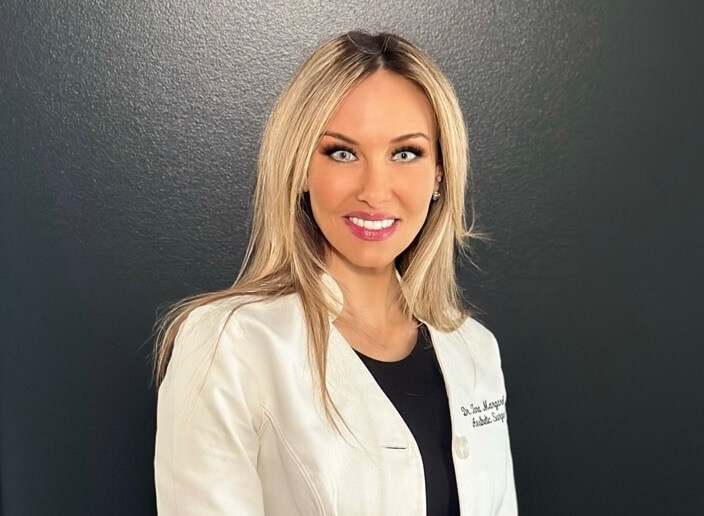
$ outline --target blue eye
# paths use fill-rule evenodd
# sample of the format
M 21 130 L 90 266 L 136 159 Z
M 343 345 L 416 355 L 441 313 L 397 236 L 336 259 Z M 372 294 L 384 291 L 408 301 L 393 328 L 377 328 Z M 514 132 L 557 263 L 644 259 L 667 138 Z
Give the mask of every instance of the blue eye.
M 410 162 L 424 155 L 423 150 L 417 147 L 411 146 L 405 146 L 394 151 L 393 155 L 396 156 L 397 155 L 401 157 L 396 161 L 405 162 Z
M 325 147 L 323 151 L 326 155 L 330 156 L 333 160 L 341 162 L 347 162 L 356 160 L 356 157 L 351 149 L 337 145 L 333 146 Z
M 323 149 L 323 153 L 332 159 L 339 162 L 349 162 L 356 161 L 357 157 L 352 149 L 348 147 L 336 144 L 334 145 L 327 146 Z M 406 163 L 414 161 L 424 155 L 424 151 L 420 148 L 415 146 L 404 146 L 394 150 L 392 153 L 392 159 L 399 162 Z

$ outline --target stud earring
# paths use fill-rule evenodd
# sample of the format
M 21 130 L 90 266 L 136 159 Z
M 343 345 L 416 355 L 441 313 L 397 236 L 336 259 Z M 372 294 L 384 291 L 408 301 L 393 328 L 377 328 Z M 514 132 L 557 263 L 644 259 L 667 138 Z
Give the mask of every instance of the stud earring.
M 435 191 L 432 195 L 432 201 L 436 201 L 440 198 L 440 194 L 441 195 L 439 191 Z

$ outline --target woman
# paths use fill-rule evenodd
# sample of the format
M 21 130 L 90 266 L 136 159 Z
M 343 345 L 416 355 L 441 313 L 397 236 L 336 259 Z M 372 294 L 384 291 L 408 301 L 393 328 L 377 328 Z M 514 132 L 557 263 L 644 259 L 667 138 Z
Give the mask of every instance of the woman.
M 155 470 L 158 509 L 161 514 L 334 515 L 517 514 L 500 357 L 495 339 L 461 304 L 454 273 L 454 246 L 463 251 L 473 232 L 465 227 L 464 198 L 468 162 L 464 120 L 451 84 L 426 54 L 403 38 L 385 33 L 374 36 L 355 31 L 325 42 L 303 63 L 275 106 L 264 131 L 257 170 L 252 233 L 240 274 L 231 288 L 187 299 L 174 307 L 161 322 L 154 364 L 159 385 Z

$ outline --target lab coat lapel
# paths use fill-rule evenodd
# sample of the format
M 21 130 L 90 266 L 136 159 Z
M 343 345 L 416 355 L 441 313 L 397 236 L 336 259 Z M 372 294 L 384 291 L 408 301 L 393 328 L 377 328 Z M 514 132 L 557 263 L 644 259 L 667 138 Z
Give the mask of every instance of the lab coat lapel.
M 365 365 L 333 323 L 343 306 L 343 295 L 339 286 L 329 273 L 324 272 L 321 279 L 328 289 L 329 299 L 337 311 L 329 315 L 330 327 L 327 355 L 327 386 L 332 398 L 350 429 L 357 435 L 362 443 L 372 443 L 372 451 L 383 449 L 411 449 L 415 444 L 413 437 L 405 422 L 393 404 L 380 387 Z

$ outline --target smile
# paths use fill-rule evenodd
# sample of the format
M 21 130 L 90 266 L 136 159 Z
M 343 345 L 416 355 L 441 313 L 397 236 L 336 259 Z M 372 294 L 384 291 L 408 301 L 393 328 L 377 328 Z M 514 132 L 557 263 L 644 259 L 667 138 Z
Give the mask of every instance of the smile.
M 343 217 L 346 223 L 353 235 L 363 240 L 370 241 L 375 241 L 384 240 L 390 237 L 395 231 L 399 223 L 399 219 L 386 219 L 370 221 L 355 217 Z
M 386 228 L 390 226 L 394 223 L 395 219 L 369 220 L 365 220 L 360 218 L 354 217 L 349 217 L 348 220 L 358 226 L 366 229 L 377 230 Z

